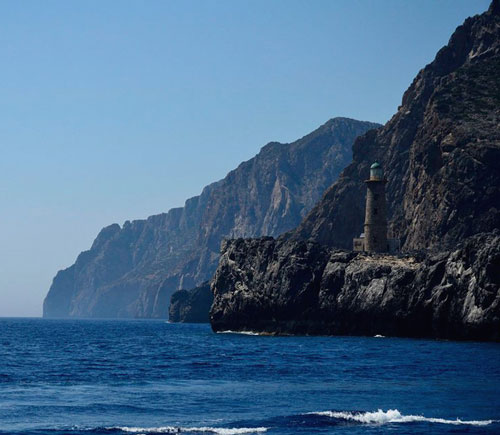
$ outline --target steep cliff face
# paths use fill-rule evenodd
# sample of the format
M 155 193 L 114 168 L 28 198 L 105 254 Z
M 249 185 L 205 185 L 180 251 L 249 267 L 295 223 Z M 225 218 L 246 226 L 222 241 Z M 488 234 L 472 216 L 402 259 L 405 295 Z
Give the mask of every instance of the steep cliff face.
M 209 313 L 213 300 L 213 294 L 212 294 L 209 282 L 205 282 L 200 286 L 190 290 L 181 290 L 177 291 L 172 295 L 169 308 L 169 322 L 195 323 L 209 323 Z
M 381 162 L 388 178 L 387 195 L 391 234 L 401 238 L 403 249 L 437 249 L 451 247 L 463 238 L 481 231 L 489 231 L 500 226 L 500 3 L 495 0 L 486 13 L 468 19 L 454 32 L 448 44 L 437 53 L 435 60 L 420 71 L 404 95 L 400 109 L 383 128 L 369 132 L 356 140 L 353 149 L 353 161 L 291 236 L 296 239 L 311 239 L 332 247 L 347 248 L 352 247 L 352 238 L 362 233 L 366 187 L 362 184 L 368 175 L 370 164 L 374 161 Z
M 340 172 L 352 159 L 352 143 L 356 137 L 380 125 L 343 118 L 334 118 L 312 133 L 291 144 L 271 143 L 262 148 L 258 155 L 233 170 L 222 180 L 206 187 L 201 195 L 187 200 L 184 207 L 142 220 L 127 222 L 121 227 L 116 224 L 103 228 L 90 250 L 80 254 L 75 264 L 57 274 L 44 303 L 44 317 L 167 317 L 170 295 L 177 289 L 194 287 L 211 277 L 217 265 L 221 240 L 226 237 L 248 237 L 264 235 L 276 235 L 295 227 L 337 177 Z
M 380 335 L 500 341 L 500 231 L 472 236 L 455 250 L 419 258 L 409 256 L 401 258 L 378 254 L 371 255 L 330 249 L 313 242 L 276 240 L 270 238 L 227 241 L 223 246 L 223 252 L 212 285 L 215 299 L 211 310 L 211 324 L 215 331 L 229 330 L 250 331 L 284 334 Z

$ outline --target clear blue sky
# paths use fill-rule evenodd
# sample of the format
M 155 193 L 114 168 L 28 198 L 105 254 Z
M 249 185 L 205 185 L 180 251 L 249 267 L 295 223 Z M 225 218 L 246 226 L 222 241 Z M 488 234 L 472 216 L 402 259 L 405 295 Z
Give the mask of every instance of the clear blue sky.
M 468 16 L 487 10 L 488 0 L 363 1 L 359 0 L 149 1 L 1 1 L 0 5 L 0 290 L 0 316 L 40 316 L 42 302 L 56 271 L 72 264 L 80 251 L 88 249 L 100 228 L 111 223 L 140 218 L 183 205 L 184 200 L 199 193 L 203 186 L 220 178 L 271 140 L 287 142 L 305 135 L 332 117 L 343 116 L 385 123 L 396 110 L 403 92 L 421 67 L 432 60 L 437 50 L 446 43 L 453 30 Z

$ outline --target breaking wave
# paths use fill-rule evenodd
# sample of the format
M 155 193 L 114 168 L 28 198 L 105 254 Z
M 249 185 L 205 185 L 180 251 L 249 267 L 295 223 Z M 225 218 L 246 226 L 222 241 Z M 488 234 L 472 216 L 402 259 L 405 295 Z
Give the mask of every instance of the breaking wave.
M 259 434 L 267 432 L 281 434 L 322 432 L 329 431 L 336 426 L 366 425 L 365 429 L 370 430 L 368 426 L 382 426 L 386 424 L 416 424 L 413 428 L 408 427 L 412 433 L 420 433 L 423 428 L 417 425 L 463 425 L 463 430 L 473 430 L 464 426 L 483 426 L 494 425 L 485 429 L 489 432 L 498 432 L 500 420 L 469 420 L 428 417 L 421 415 L 405 415 L 396 409 L 390 409 L 386 411 L 379 409 L 375 411 L 370 412 L 358 411 L 321 411 L 271 417 L 261 420 L 253 420 L 233 422 L 221 427 L 205 426 L 179 426 L 171 425 L 151 427 L 119 426 L 89 428 L 73 426 L 70 430 L 60 429 L 47 429 L 30 432 L 31 435 L 121 435 L 145 435 L 168 434 L 191 435 L 244 435 Z M 0 435 L 12 435 L 12 432 L 3 432 L 0 428 Z M 443 431 L 435 426 L 433 426 L 433 431 L 437 433 Z M 26 432 L 14 432 L 19 435 Z
M 379 410 L 372 412 L 358 412 L 332 411 L 312 412 L 307 414 L 331 417 L 332 418 L 360 422 L 358 423 L 371 424 L 404 423 L 421 422 L 445 424 L 458 425 L 464 425 L 485 426 L 496 422 L 496 420 L 470 420 L 435 418 L 418 415 L 407 415 L 401 414 L 399 410 L 393 408 L 387 411 Z
M 238 334 L 255 336 L 264 335 L 262 334 L 257 332 L 249 331 L 240 331 L 226 330 L 224 331 L 219 331 L 216 333 L 221 334 Z
M 143 427 L 129 427 L 126 426 L 122 427 L 118 427 L 106 428 L 109 430 L 120 430 L 127 433 L 144 434 L 155 434 L 159 433 L 174 434 L 182 434 L 201 433 L 223 435 L 228 435 L 251 434 L 266 432 L 268 428 L 263 427 L 249 428 L 228 428 L 206 427 L 177 427 L 173 426 L 155 427 L 151 427 L 147 428 Z

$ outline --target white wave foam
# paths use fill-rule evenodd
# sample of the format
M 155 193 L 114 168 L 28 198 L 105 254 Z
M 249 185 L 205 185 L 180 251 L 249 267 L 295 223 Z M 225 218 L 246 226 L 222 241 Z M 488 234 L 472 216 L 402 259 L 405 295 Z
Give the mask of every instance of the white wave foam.
M 402 415 L 397 409 L 385 411 L 380 409 L 375 412 L 337 412 L 333 411 L 313 412 L 308 414 L 320 415 L 340 419 L 350 420 L 368 424 L 404 423 L 419 422 L 438 423 L 442 424 L 463 425 L 469 425 L 482 426 L 489 425 L 497 420 L 462 420 L 458 418 L 454 420 L 441 418 L 431 418 L 418 415 Z
M 112 430 L 120 430 L 124 432 L 137 433 L 158 433 L 177 434 L 198 432 L 211 433 L 219 435 L 231 435 L 250 434 L 266 432 L 268 428 L 263 427 L 251 428 L 228 428 L 206 427 L 176 427 L 172 426 L 156 427 L 151 427 L 147 428 L 143 427 L 128 427 L 118 427 L 106 428 Z
M 180 428 L 175 427 L 171 426 L 159 427 L 152 427 L 148 428 L 142 427 L 130 427 L 125 426 L 121 427 L 107 427 L 106 430 L 120 430 L 124 432 L 136 433 L 143 432 L 169 433 L 180 433 Z
M 219 331 L 216 333 L 221 334 L 239 334 L 246 335 L 257 336 L 261 335 L 260 333 L 251 331 L 240 331 L 226 330 L 224 331 Z
M 266 432 L 268 428 L 263 427 L 253 428 L 222 428 L 204 427 L 199 428 L 189 429 L 189 430 L 197 432 L 211 432 L 216 434 L 225 435 L 230 435 L 249 434 Z

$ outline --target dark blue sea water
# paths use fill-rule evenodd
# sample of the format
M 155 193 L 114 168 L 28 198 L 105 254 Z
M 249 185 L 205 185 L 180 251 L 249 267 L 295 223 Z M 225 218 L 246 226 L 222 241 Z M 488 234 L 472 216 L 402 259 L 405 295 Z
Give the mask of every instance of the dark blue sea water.
M 384 338 L 334 337 L 271 337 L 234 334 L 213 334 L 208 325 L 169 324 L 162 321 L 88 321 L 28 319 L 0 319 L 0 434 L 152 434 L 156 433 L 217 434 L 262 433 L 270 434 L 359 433 L 500 433 L 500 345 L 491 343 L 474 343 Z

